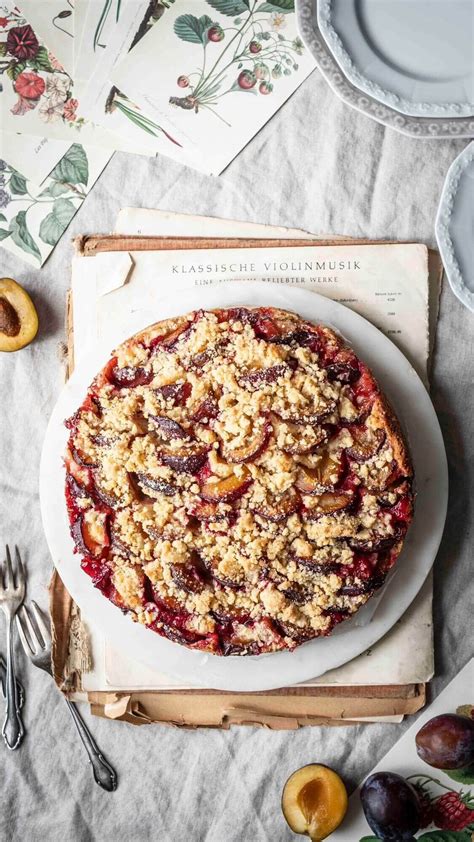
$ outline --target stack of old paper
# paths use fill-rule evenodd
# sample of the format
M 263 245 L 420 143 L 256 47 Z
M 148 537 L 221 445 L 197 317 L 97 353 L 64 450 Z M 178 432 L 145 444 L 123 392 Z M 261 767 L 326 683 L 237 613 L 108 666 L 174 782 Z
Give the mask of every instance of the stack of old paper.
M 196 256 L 191 247 L 193 237 L 217 238 L 236 237 L 245 239 L 318 240 L 306 232 L 221 220 L 125 208 L 118 217 L 115 236 L 91 237 L 81 242 L 73 262 L 72 288 L 75 365 L 80 365 L 82 349 L 104 342 L 112 347 L 134 331 L 153 321 L 156 302 L 170 295 L 170 284 L 175 292 L 200 282 Z M 439 259 L 424 247 L 414 244 L 362 244 L 342 238 L 332 238 L 333 244 L 317 245 L 318 259 L 327 265 L 337 259 L 334 285 L 323 282 L 326 275 L 305 277 L 298 272 L 298 283 L 340 300 L 369 318 L 399 345 L 426 381 L 429 351 L 429 301 L 434 321 L 439 287 Z M 416 706 L 398 707 L 389 700 L 389 708 L 367 702 L 368 688 L 374 689 L 424 685 L 433 674 L 432 622 L 431 618 L 432 582 L 430 577 L 410 608 L 390 632 L 370 650 L 344 666 L 306 683 L 306 687 L 328 692 L 327 688 L 360 688 L 356 719 L 382 717 L 397 722 L 401 717 L 400 710 L 415 710 Z M 82 688 L 87 691 L 97 713 L 133 719 L 129 700 L 146 698 L 150 706 L 150 691 L 160 691 L 181 699 L 180 693 L 188 691 L 179 681 L 141 664 L 131 661 L 109 644 L 94 626 L 93 618 L 82 617 L 89 634 L 92 669 L 82 672 Z M 269 268 L 278 250 L 271 246 L 260 249 L 270 282 L 281 282 L 281 272 Z M 199 247 L 199 263 L 219 263 L 219 251 Z M 166 237 L 186 238 L 185 251 L 177 251 L 163 239 L 160 250 L 152 244 Z M 195 270 L 176 279 L 171 267 L 195 264 Z M 221 268 L 212 279 L 213 283 L 232 280 L 232 275 Z M 149 714 L 149 718 L 169 719 L 168 708 L 165 715 Z M 226 264 L 230 265 L 234 252 L 228 247 Z M 365 705 L 360 709 L 361 693 Z M 357 268 L 362 257 L 363 269 Z
M 0 0 L 0 229 L 0 243 L 36 266 L 44 262 L 115 149 L 153 156 L 161 154 L 210 174 L 219 174 L 294 91 L 315 67 L 297 34 L 293 0 L 272 0 L 257 4 L 240 0 L 27 0 Z

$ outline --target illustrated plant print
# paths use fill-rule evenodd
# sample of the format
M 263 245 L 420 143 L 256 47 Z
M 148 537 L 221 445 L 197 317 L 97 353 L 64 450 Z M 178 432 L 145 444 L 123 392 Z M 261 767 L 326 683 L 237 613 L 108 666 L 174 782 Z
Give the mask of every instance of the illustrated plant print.
M 294 0 L 272 0 L 266 3 L 259 0 L 207 0 L 209 7 L 223 15 L 233 18 L 232 25 L 223 26 L 208 15 L 197 17 L 191 14 L 184 14 L 177 18 L 174 25 L 174 32 L 181 41 L 202 45 L 202 62 L 199 69 L 181 74 L 177 79 L 177 87 L 187 90 L 185 95 L 169 97 L 170 104 L 198 114 L 201 109 L 209 110 L 222 120 L 216 109 L 221 99 L 228 95 L 242 92 L 257 95 L 270 95 L 279 79 L 298 70 L 297 57 L 303 54 L 303 43 L 299 37 L 286 38 L 284 33 L 287 22 L 286 16 L 294 11 Z
M 155 137 L 163 136 L 172 143 L 181 147 L 181 144 L 158 124 L 143 114 L 140 108 L 114 86 L 107 97 L 105 111 L 110 114 L 117 110 L 138 128 Z M 150 0 L 146 13 L 131 44 L 131 50 L 143 37 L 160 19 L 165 11 L 176 0 Z
M 105 0 L 100 8 L 100 3 L 98 3 L 98 15 L 97 24 L 94 32 L 93 41 L 93 46 L 94 52 L 99 47 L 104 49 L 107 45 L 100 41 L 104 28 L 110 16 L 113 15 L 116 23 L 119 22 L 121 5 L 121 0 Z
M 65 0 L 65 5 L 70 7 L 62 10 L 52 18 L 52 23 L 54 27 L 70 37 L 74 37 L 74 33 L 68 25 L 73 23 L 72 14 L 73 14 L 74 4 L 73 0 Z
M 24 176 L 0 159 L 0 237 L 0 241 L 6 241 L 9 237 L 17 247 L 27 254 L 35 258 L 41 266 L 51 249 L 57 243 L 87 194 L 86 188 L 89 180 L 89 167 L 86 152 L 80 144 L 73 144 L 65 155 L 54 168 L 47 180 L 47 186 L 41 189 L 34 188 Z M 30 224 L 30 218 L 33 212 L 36 217 L 34 225 Z
M 27 23 L 18 10 L 8 11 L 3 7 L 5 13 L 0 18 L 0 77 L 7 78 L 17 96 L 17 100 L 10 110 L 13 115 L 20 117 L 37 108 L 40 117 L 46 124 L 60 120 L 65 124 L 79 128 L 84 124 L 85 120 L 77 115 L 78 102 L 73 95 L 73 81 L 58 61 L 37 38 L 31 26 Z

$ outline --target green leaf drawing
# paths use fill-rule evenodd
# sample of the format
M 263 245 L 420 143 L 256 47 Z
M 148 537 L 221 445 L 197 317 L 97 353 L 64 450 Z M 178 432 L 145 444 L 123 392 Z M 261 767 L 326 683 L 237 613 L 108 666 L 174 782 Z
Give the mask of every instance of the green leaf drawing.
M 7 51 L 6 46 L 6 42 L 0 42 L 0 56 L 5 56 Z
M 289 13 L 294 12 L 295 7 L 294 0 L 267 0 L 264 2 L 257 8 L 256 12 L 278 12 L 286 14 Z
M 364 836 L 358 841 L 361 842 L 380 842 L 379 838 L 374 836 Z
M 181 40 L 193 43 L 205 44 L 205 34 L 213 22 L 209 16 L 205 15 L 198 18 L 190 14 L 186 14 L 178 17 L 174 24 L 174 32 Z
M 52 211 L 42 220 L 39 231 L 39 235 L 42 241 L 53 246 L 56 244 L 76 212 L 75 205 L 68 199 L 60 198 L 55 201 Z
M 19 75 L 25 70 L 26 66 L 26 62 L 23 61 L 19 62 L 12 61 L 7 68 L 7 74 L 12 81 L 16 81 Z
M 55 181 L 72 184 L 82 184 L 87 185 L 89 173 L 88 172 L 88 162 L 86 154 L 83 148 L 80 144 L 73 144 L 67 152 L 51 172 L 50 177 Z
M 447 769 L 445 773 L 453 780 L 458 783 L 466 785 L 474 784 L 474 765 L 472 765 L 463 769 L 447 771 Z
M 7 230 L 3 229 L 0 229 L 0 241 L 5 239 L 6 238 L 11 235 L 11 232 Z
M 214 9 L 222 14 L 234 17 L 238 15 L 249 11 L 249 5 L 248 0 L 207 0 L 208 4 Z
M 62 194 L 70 192 L 70 185 L 55 181 L 53 181 L 46 189 L 41 192 L 40 197 L 51 197 L 56 198 Z
M 24 195 L 28 193 L 27 186 L 25 177 L 16 171 L 13 171 L 9 184 L 9 188 L 12 193 L 18 195 Z
M 54 68 L 52 66 L 49 58 L 47 49 L 43 46 L 41 46 L 33 60 L 31 60 L 30 64 L 37 69 L 42 70 L 48 72 L 53 72 Z
M 21 249 L 37 258 L 41 265 L 41 254 L 36 244 L 29 231 L 26 220 L 26 211 L 20 211 L 16 216 L 11 219 L 10 224 L 10 231 L 13 242 Z
M 5 222 L 7 221 L 7 217 L 2 213 L 0 213 L 0 220 L 1 222 Z

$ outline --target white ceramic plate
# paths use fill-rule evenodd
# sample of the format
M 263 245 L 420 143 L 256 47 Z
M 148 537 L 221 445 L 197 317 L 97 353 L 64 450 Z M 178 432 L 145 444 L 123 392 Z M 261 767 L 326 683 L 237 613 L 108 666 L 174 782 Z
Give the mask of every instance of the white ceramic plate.
M 415 117 L 402 114 L 392 107 L 383 103 L 363 92 L 350 82 L 339 66 L 321 33 L 317 20 L 316 0 L 296 0 L 296 7 L 299 31 L 303 41 L 314 57 L 319 70 L 333 90 L 345 103 L 379 123 L 392 128 L 408 136 L 414 137 L 440 139 L 458 137 L 465 137 L 469 138 L 474 136 L 474 118 L 448 117 Z
M 375 99 L 406 115 L 432 117 L 468 117 L 474 115 L 474 0 L 373 0 L 318 0 L 317 13 L 320 29 L 335 58 L 348 79 L 358 88 Z
M 291 685 L 313 678 L 354 658 L 381 638 L 402 615 L 417 594 L 433 563 L 441 538 L 446 514 L 448 483 L 445 450 L 437 419 L 428 395 L 417 374 L 396 346 L 364 318 L 340 304 L 304 289 L 282 290 L 261 282 L 237 282 L 180 295 L 179 301 L 163 302 L 153 317 L 159 319 L 173 316 L 198 308 L 240 305 L 290 307 L 306 318 L 326 323 L 340 332 L 372 370 L 396 408 L 408 439 L 417 479 L 417 496 L 415 516 L 393 576 L 371 621 L 365 625 L 355 624 L 362 612 L 339 626 L 337 635 L 308 642 L 292 653 L 284 652 L 253 657 L 221 657 L 189 650 L 158 635 L 131 620 L 94 588 L 90 579 L 81 569 L 70 535 L 64 496 L 64 472 L 62 457 L 67 440 L 67 432 L 63 423 L 79 406 L 92 379 L 109 357 L 111 348 L 102 349 L 83 360 L 66 385 L 53 411 L 46 433 L 40 467 L 40 494 L 43 523 L 52 558 L 66 587 L 87 616 L 91 617 L 110 642 L 127 655 L 186 683 L 237 691 L 256 691 Z
M 474 312 L 474 142 L 466 147 L 449 168 L 442 193 L 436 221 L 436 236 L 443 262 L 451 287 L 456 295 L 470 310 Z

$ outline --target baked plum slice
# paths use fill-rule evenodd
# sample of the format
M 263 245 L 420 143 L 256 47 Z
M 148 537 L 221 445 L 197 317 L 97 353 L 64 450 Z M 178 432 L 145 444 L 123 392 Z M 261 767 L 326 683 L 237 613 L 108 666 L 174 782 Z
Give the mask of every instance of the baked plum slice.
M 171 401 L 174 406 L 184 406 L 192 391 L 192 385 L 187 382 L 183 383 L 178 383 L 168 384 L 154 389 L 155 394 L 159 397 L 161 397 L 166 401 Z
M 169 496 L 173 496 L 176 492 L 176 488 L 170 483 L 162 478 L 157 477 L 153 477 L 144 473 L 134 473 L 130 472 L 129 476 L 131 483 L 134 488 L 138 485 L 138 489 L 146 495 L 149 490 Z
M 268 422 L 255 425 L 253 436 L 241 446 L 236 448 L 232 448 L 222 445 L 221 452 L 224 459 L 229 463 L 237 464 L 255 460 L 267 447 L 272 430 L 271 424 Z
M 189 514 L 193 517 L 197 518 L 199 521 L 212 522 L 226 519 L 230 514 L 232 512 L 223 511 L 220 509 L 218 503 L 202 500 L 197 503 L 189 510 Z
M 292 488 L 280 496 L 264 503 L 260 503 L 251 508 L 254 513 L 265 519 L 276 523 L 281 522 L 297 511 L 300 506 L 300 496 L 296 490 Z
M 255 369 L 242 374 L 239 379 L 239 385 L 245 387 L 246 385 L 257 386 L 276 383 L 280 377 L 284 377 L 287 373 L 292 371 L 295 366 L 287 363 L 282 363 L 267 368 Z
M 76 483 L 83 488 L 88 489 L 92 489 L 92 479 L 90 470 L 84 466 L 80 465 L 74 458 L 69 447 L 66 451 L 64 459 L 65 466 L 68 474 L 73 477 Z
M 402 539 L 404 530 L 397 527 L 391 535 L 383 536 L 375 534 L 368 538 L 362 538 L 352 537 L 347 539 L 350 547 L 357 552 L 366 553 L 378 553 L 390 549 Z
M 181 590 L 189 594 L 201 593 L 210 577 L 205 565 L 197 552 L 193 552 L 188 562 L 181 564 L 171 563 L 169 568 L 172 579 L 175 585 Z
M 128 366 L 119 369 L 115 359 L 115 364 L 109 368 L 106 375 L 109 382 L 117 388 L 134 388 L 141 386 L 148 385 L 152 381 L 154 374 L 152 370 L 148 370 L 140 366 L 136 367 Z
M 377 469 L 375 473 L 370 473 L 365 479 L 365 487 L 373 494 L 380 494 L 386 491 L 399 477 L 399 469 L 396 461 L 392 460 L 391 462 L 387 463 L 382 467 Z
M 284 420 L 275 415 L 272 418 L 278 436 L 278 430 L 284 427 L 291 437 L 291 443 L 285 442 L 281 449 L 286 453 L 293 455 L 302 455 L 313 452 L 319 447 L 327 442 L 329 435 L 329 430 L 325 427 L 312 425 L 309 433 L 302 439 L 301 425 L 298 425 L 288 420 Z
M 149 415 L 148 418 L 154 428 L 156 428 L 166 439 L 189 439 L 190 436 L 186 429 L 178 422 L 166 416 L 156 415 Z
M 209 395 L 196 407 L 191 416 L 194 421 L 199 422 L 205 422 L 217 418 L 219 411 L 217 400 L 213 395 Z
M 300 469 L 296 482 L 297 489 L 304 494 L 313 495 L 321 494 L 321 492 L 334 490 L 338 484 L 342 475 L 343 469 L 343 464 L 341 460 L 337 460 L 326 451 L 315 468 L 311 468 L 301 465 Z
M 108 519 L 106 515 L 102 514 L 102 523 L 96 523 L 93 534 L 90 524 L 86 521 L 85 516 L 81 514 L 76 519 L 71 526 L 71 534 L 80 553 L 86 556 L 99 557 L 110 544 L 110 540 L 108 526 Z
M 160 450 L 157 455 L 162 463 L 173 470 L 177 473 L 184 473 L 193 474 L 197 473 L 207 460 L 208 456 L 208 449 L 199 449 L 187 447 L 174 450 Z
M 385 433 L 382 429 L 372 430 L 365 426 L 360 427 L 355 427 L 351 429 L 351 435 L 353 439 L 353 445 L 345 450 L 347 455 L 359 463 L 363 463 L 372 458 L 379 452 L 386 438 Z
M 305 425 L 317 425 L 325 421 L 330 416 L 333 414 L 337 406 L 336 401 L 331 400 L 323 407 L 315 407 L 313 412 L 311 411 L 297 415 L 290 411 L 278 412 L 284 421 L 290 421 L 295 424 L 300 426 Z
M 331 515 L 348 509 L 353 506 L 355 495 L 348 491 L 336 491 L 334 492 L 325 492 L 316 499 L 316 504 L 314 507 L 305 509 L 303 515 L 306 520 L 316 520 L 325 515 Z
M 223 479 L 212 482 L 210 477 L 201 485 L 200 492 L 202 499 L 208 502 L 231 502 L 240 498 L 248 489 L 252 481 L 247 469 L 241 476 L 233 475 Z

